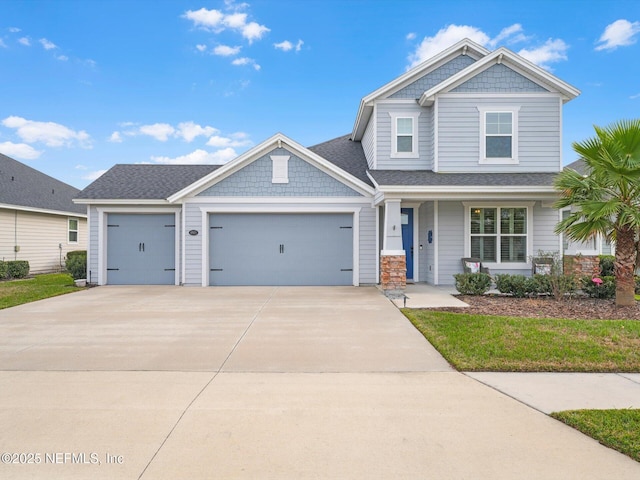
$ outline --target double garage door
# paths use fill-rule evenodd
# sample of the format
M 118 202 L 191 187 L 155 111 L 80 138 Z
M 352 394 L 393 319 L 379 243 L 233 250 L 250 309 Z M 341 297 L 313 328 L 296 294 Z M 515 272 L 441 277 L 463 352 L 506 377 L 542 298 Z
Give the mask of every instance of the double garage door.
M 209 218 L 209 285 L 353 285 L 353 215 L 339 213 L 315 214 L 211 214 Z

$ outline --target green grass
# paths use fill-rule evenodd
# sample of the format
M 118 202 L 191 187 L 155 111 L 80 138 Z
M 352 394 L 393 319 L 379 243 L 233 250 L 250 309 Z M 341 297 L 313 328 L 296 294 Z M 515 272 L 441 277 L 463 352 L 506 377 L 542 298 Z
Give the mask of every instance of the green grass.
M 80 287 L 75 287 L 73 279 L 69 274 L 45 274 L 29 279 L 0 282 L 0 309 L 7 308 L 51 297 L 82 290 Z
M 552 413 L 551 416 L 584 433 L 597 440 L 602 444 L 614 449 L 640 462 L 640 410 L 636 409 L 626 410 L 580 410 Z
M 456 369 L 466 371 L 551 372 L 640 372 L 640 322 L 621 320 L 582 320 L 536 319 L 470 315 L 420 310 L 402 309 L 404 313 L 415 326 Z

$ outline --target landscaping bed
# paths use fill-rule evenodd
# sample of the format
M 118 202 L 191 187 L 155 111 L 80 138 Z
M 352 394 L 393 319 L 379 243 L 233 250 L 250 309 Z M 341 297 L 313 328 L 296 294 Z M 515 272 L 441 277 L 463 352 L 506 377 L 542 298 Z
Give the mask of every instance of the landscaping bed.
M 488 295 L 469 296 L 461 295 L 456 297 L 470 306 L 459 308 L 455 307 L 435 308 L 431 310 L 474 315 L 496 315 L 512 317 L 545 318 L 585 319 L 615 319 L 640 320 L 640 301 L 633 307 L 616 307 L 614 300 L 577 297 L 561 301 L 557 301 L 550 297 L 524 298 L 518 298 L 502 295 L 486 294 Z

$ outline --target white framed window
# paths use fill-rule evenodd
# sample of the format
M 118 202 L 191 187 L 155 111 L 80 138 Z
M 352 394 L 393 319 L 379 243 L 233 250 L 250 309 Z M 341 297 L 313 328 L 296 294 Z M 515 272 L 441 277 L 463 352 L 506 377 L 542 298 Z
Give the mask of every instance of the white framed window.
M 528 264 L 530 255 L 532 255 L 532 210 L 533 202 L 528 202 L 505 206 L 469 203 L 465 202 L 465 246 L 466 256 L 479 258 L 483 263 L 496 264 L 506 268 L 510 265 L 515 266 L 522 266 Z
M 508 107 L 500 106 L 494 107 L 478 107 L 480 118 L 480 164 L 518 164 L 518 117 L 519 107 Z
M 79 228 L 79 220 L 76 218 L 68 218 L 68 243 L 73 244 L 78 243 Z
M 418 120 L 420 112 L 414 113 L 390 113 L 392 121 L 392 141 L 391 158 L 418 158 L 419 154 L 418 147 L 419 143 L 418 132 Z

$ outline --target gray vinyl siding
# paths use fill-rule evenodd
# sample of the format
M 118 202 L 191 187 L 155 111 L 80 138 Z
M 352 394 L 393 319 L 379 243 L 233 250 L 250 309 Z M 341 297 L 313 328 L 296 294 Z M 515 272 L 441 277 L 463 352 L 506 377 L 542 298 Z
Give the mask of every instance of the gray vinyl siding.
M 230 196 L 241 197 L 264 196 L 293 197 L 360 196 L 359 193 L 283 148 L 276 148 L 233 174 L 225 178 L 202 192 L 197 196 Z M 272 183 L 272 175 L 273 165 L 270 155 L 288 155 L 288 183 Z
M 375 136 L 376 123 L 376 119 L 372 116 L 365 130 L 361 143 L 367 162 L 369 169 L 376 169 L 375 162 L 375 156 L 376 152 L 375 147 L 376 134 Z
M 506 66 L 502 64 L 496 64 L 479 73 L 472 78 L 452 90 L 452 92 L 499 92 L 503 93 L 526 92 L 545 92 L 549 91 Z
M 464 257 L 464 211 L 462 202 L 440 201 L 438 208 L 438 230 L 436 240 L 438 243 L 438 263 L 439 267 L 438 271 L 439 277 L 438 283 L 441 285 L 454 285 L 454 280 L 453 275 L 457 273 L 461 273 L 461 258 Z
M 91 281 L 93 283 L 97 283 L 98 279 L 99 265 L 99 215 L 96 206 L 90 206 L 88 210 L 88 222 L 89 226 L 88 239 L 88 252 L 87 281 Z
M 434 272 L 435 266 L 434 243 L 429 244 L 427 233 L 429 230 L 434 231 L 434 203 L 430 201 L 422 204 L 419 210 L 419 223 L 420 227 L 419 236 L 419 243 L 423 248 L 419 252 L 419 281 L 434 284 Z
M 550 207 L 543 207 L 541 202 L 536 202 L 533 209 L 533 252 L 528 252 L 529 256 L 535 256 L 539 251 L 546 252 L 559 252 L 560 248 L 560 236 L 554 233 L 555 228 L 558 222 L 558 210 Z
M 560 129 L 561 114 L 559 97 L 555 94 L 531 96 L 496 98 L 481 97 L 465 94 L 443 96 L 438 99 L 438 166 L 440 172 L 522 172 L 550 172 L 559 171 L 561 146 Z M 479 164 L 480 156 L 480 113 L 477 106 L 520 106 L 518 123 L 519 163 L 512 165 L 495 165 Z
M 377 169 L 398 170 L 418 170 L 431 169 L 433 165 L 433 116 L 431 112 L 432 108 L 422 108 L 413 103 L 401 103 L 395 104 L 386 103 L 376 105 L 376 125 L 377 129 L 376 138 Z M 391 158 L 392 148 L 392 118 L 390 114 L 416 113 L 421 113 L 418 119 L 418 144 L 419 158 Z
M 313 204 L 321 211 L 323 207 L 327 209 L 345 207 L 352 207 L 361 208 L 359 228 L 360 232 L 359 245 L 359 260 L 360 264 L 359 279 L 359 284 L 377 284 L 376 271 L 376 238 L 375 209 L 361 204 L 335 203 Z M 198 286 L 202 285 L 202 242 L 205 237 L 204 233 L 208 227 L 208 216 L 205 216 L 205 222 L 203 226 L 201 208 L 212 208 L 212 203 L 187 203 L 185 207 L 185 222 L 184 231 L 196 230 L 200 233 L 195 236 L 185 235 L 185 285 Z M 277 208 L 300 207 L 300 204 L 270 204 L 266 198 L 266 202 L 258 204 L 225 204 L 225 208 L 240 208 L 250 212 L 253 207 L 257 210 L 263 210 L 272 207 Z M 247 232 L 248 236 L 258 234 L 257 232 Z
M 437 68 L 388 97 L 390 98 L 399 99 L 417 99 L 425 92 L 475 62 L 475 60 L 469 56 L 461 54 L 453 59 Z

